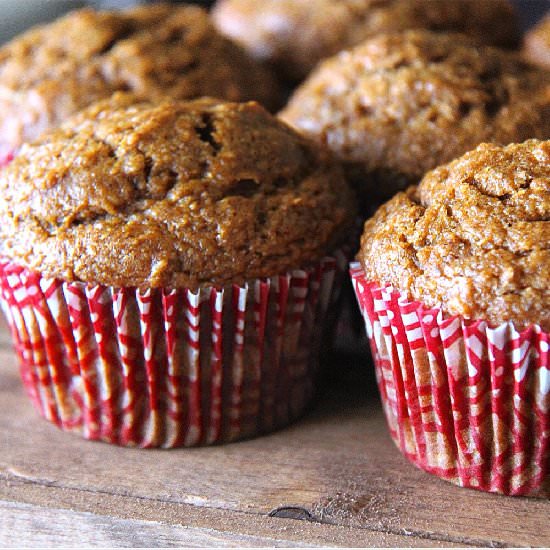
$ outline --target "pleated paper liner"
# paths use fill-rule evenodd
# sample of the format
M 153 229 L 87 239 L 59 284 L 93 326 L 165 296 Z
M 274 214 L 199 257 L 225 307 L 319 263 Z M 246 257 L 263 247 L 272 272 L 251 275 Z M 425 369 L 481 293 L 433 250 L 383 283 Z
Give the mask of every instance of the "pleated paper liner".
M 461 486 L 510 495 L 550 496 L 550 393 L 549 336 L 537 324 L 519 332 L 511 322 L 492 328 L 484 321 L 469 321 L 457 316 L 445 316 L 439 308 L 429 308 L 411 300 L 390 286 L 382 286 L 367 280 L 359 264 L 351 264 L 351 275 L 370 341 L 381 397 L 391 436 L 403 454 L 419 468 Z
M 6 150 L 0 149 L 0 169 L 8 165 L 14 157 L 15 153 L 13 150 L 7 151 Z
M 6 261 L 0 263 L 3 308 L 11 329 L 25 387 L 39 413 L 62 429 L 79 433 L 85 438 L 123 445 L 146 447 L 176 447 L 226 442 L 254 436 L 282 427 L 300 416 L 308 405 L 313 393 L 319 348 L 325 316 L 332 299 L 335 278 L 342 277 L 346 258 L 339 253 L 325 259 L 314 267 L 223 289 L 203 288 L 195 292 L 188 289 L 151 289 L 146 291 L 66 282 L 46 278 Z

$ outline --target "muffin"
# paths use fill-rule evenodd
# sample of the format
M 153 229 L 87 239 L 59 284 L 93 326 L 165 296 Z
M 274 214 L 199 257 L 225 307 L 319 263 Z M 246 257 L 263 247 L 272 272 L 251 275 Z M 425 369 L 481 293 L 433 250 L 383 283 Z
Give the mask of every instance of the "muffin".
M 402 452 L 418 467 L 462 486 L 514 495 L 547 494 L 550 487 L 550 388 L 548 379 L 550 322 L 550 141 L 529 140 L 523 143 L 504 146 L 484 144 L 460 158 L 428 173 L 420 183 L 395 196 L 366 221 L 357 262 L 352 268 L 353 281 L 366 323 L 377 371 L 377 376 L 391 435 Z
M 550 74 L 524 64 L 516 55 L 489 47 L 477 47 L 464 35 L 436 34 L 425 30 L 381 35 L 324 62 L 294 94 L 280 116 L 284 120 L 318 142 L 329 147 L 347 166 L 349 174 L 365 201 L 372 203 L 388 198 L 411 183 L 417 183 L 427 171 L 458 156 L 486 141 L 505 143 L 520 142 L 530 138 L 550 138 Z
M 482 43 L 504 47 L 516 47 L 519 37 L 517 22 L 512 5 L 506 0 L 454 0 L 450 2 L 427 0 L 396 0 L 392 1 L 354 0 L 252 0 L 218 0 L 213 11 L 213 18 L 220 31 L 238 42 L 256 58 L 273 64 L 279 73 L 292 80 L 299 80 L 305 77 L 319 61 L 342 50 L 353 46 L 379 33 L 421 28 L 437 31 L 453 31 L 466 33 L 476 38 Z
M 324 153 L 254 103 L 241 104 L 205 99 L 186 102 L 170 100 L 157 104 L 133 103 L 131 98 L 119 95 L 94 105 L 34 143 L 25 145 L 0 175 L 0 240 L 2 303 L 12 330 L 24 382 L 40 414 L 64 429 L 81 433 L 84 437 L 125 445 L 173 447 L 228 441 L 252 436 L 283 426 L 303 413 L 311 398 L 320 340 L 341 256 L 339 251 L 355 216 L 352 191 L 345 186 L 342 171 Z
M 523 53 L 525 58 L 532 63 L 546 69 L 550 69 L 550 11 L 537 25 L 527 32 L 524 38 Z
M 209 95 L 232 101 L 258 100 L 272 109 L 278 103 L 278 88 L 273 78 L 238 46 L 216 32 L 206 11 L 197 7 L 174 7 L 167 4 L 156 4 L 121 12 L 97 11 L 86 9 L 73 12 L 52 23 L 34 28 L 0 48 L 0 157 L 27 141 L 37 138 L 43 131 L 57 126 L 66 118 L 96 101 L 109 97 L 116 91 L 131 92 L 145 99 L 155 101 L 165 96 L 177 99 L 190 99 Z

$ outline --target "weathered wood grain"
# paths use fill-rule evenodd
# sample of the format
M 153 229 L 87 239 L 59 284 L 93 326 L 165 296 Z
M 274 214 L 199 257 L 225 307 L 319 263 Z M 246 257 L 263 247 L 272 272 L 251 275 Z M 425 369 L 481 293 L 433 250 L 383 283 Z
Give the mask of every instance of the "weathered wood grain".
M 153 521 L 199 529 L 214 529 L 227 535 L 227 544 L 234 542 L 229 535 L 258 536 L 295 544 L 365 546 L 426 546 L 437 545 L 546 546 L 550 544 L 550 500 L 501 497 L 455 487 L 419 471 L 402 458 L 389 439 L 371 377 L 330 383 L 312 412 L 294 426 L 263 438 L 219 447 L 166 451 L 127 449 L 91 442 L 64 433 L 37 417 L 21 388 L 13 355 L 4 347 L 0 336 L 0 498 L 8 502 L 27 502 L 47 511 L 48 506 L 98 514 L 114 520 Z M 274 518 L 267 515 L 280 507 L 299 509 L 279 511 Z M 334 369 L 345 369 L 346 365 L 334 365 Z M 288 519 L 289 515 L 307 520 Z
M 14 534 L 30 532 L 41 536 L 44 530 L 48 533 L 53 533 L 57 530 L 64 531 L 65 522 L 75 510 L 86 511 L 90 514 L 102 516 L 101 522 L 105 524 L 110 517 L 115 530 L 119 520 L 126 520 L 138 530 L 142 529 L 142 522 L 153 523 L 147 527 L 147 531 L 158 529 L 158 533 L 168 533 L 161 526 L 171 526 L 189 529 L 194 538 L 192 544 L 197 546 L 197 537 L 205 531 L 208 538 L 213 534 L 227 546 L 305 546 L 386 547 L 454 547 L 459 546 L 410 535 L 395 535 L 364 529 L 277 518 L 261 515 L 155 501 L 148 499 L 138 499 L 101 494 L 92 499 L 88 494 L 73 490 L 49 488 L 46 495 L 42 487 L 16 487 L 17 498 L 32 502 L 44 502 L 32 506 L 32 519 L 24 514 L 18 519 L 19 508 L 14 512 L 3 514 L 2 504 L 16 505 L 21 502 L 11 500 L 10 491 L 2 491 L 0 503 L 0 547 L 13 545 Z M 89 546 L 102 544 L 91 530 L 83 528 L 79 538 Z M 50 526 L 47 530 L 43 528 L 42 517 L 47 517 Z M 181 532 L 176 531 L 173 539 L 181 543 Z M 52 535 L 52 545 L 61 544 L 62 536 L 58 540 Z M 135 546 L 135 541 L 126 540 L 126 546 Z M 40 523 L 30 521 L 36 517 L 41 518 Z M 4 520 L 6 516 L 11 518 L 9 524 Z
M 4 547 L 14 546 L 20 547 L 40 547 L 80 546 L 86 540 L 86 546 L 111 547 L 172 547 L 176 546 L 205 547 L 257 547 L 261 546 L 278 547 L 318 547 L 309 543 L 304 543 L 293 540 L 251 535 L 229 533 L 212 528 L 198 528 L 175 525 L 152 521 L 122 519 L 95 513 L 81 512 L 52 508 L 45 508 L 27 504 L 0 501 L 0 513 L 2 517 L 2 529 L 0 529 L 0 544 Z
M 16 547 L 21 548 L 69 546 L 80 547 L 84 540 L 87 547 L 128 547 L 147 548 L 188 546 L 193 547 L 256 547 L 260 546 L 281 547 L 288 547 L 291 541 L 258 536 L 226 533 L 213 529 L 178 526 L 151 521 L 121 519 L 100 514 L 41 507 L 27 504 L 0 502 L 0 510 L 2 525 L 0 529 L 0 546 L 5 547 Z M 292 542 L 293 546 L 301 547 L 310 546 L 303 543 Z

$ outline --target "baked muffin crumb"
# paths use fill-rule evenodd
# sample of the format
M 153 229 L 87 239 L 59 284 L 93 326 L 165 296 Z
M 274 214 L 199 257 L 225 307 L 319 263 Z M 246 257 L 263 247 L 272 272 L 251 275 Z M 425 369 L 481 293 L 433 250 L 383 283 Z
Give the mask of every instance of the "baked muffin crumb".
M 213 11 L 213 18 L 220 31 L 240 43 L 255 57 L 269 62 L 283 75 L 291 79 L 298 80 L 306 76 L 318 62 L 380 33 L 416 29 L 462 32 L 471 36 L 481 43 L 512 48 L 518 46 L 519 32 L 516 15 L 511 3 L 507 0 L 307 0 L 218 0 Z
M 521 144 L 503 146 L 484 144 L 460 158 L 428 173 L 420 184 L 398 194 L 378 210 L 374 217 L 366 222 L 358 258 L 370 280 L 391 284 L 430 307 L 441 306 L 446 313 L 472 319 L 485 319 L 493 325 L 510 320 L 520 329 L 535 322 L 548 332 L 550 327 L 550 141 L 529 140 Z
M 279 88 L 273 77 L 240 48 L 215 30 L 206 11 L 194 6 L 177 7 L 160 3 L 121 11 L 97 11 L 87 8 L 73 12 L 51 23 L 31 29 L 0 48 L 0 153 L 36 138 L 45 130 L 57 126 L 66 118 L 96 101 L 107 98 L 116 91 L 131 92 L 147 100 L 158 101 L 162 98 L 189 99 L 204 96 L 214 96 L 233 101 L 257 100 L 273 109 L 279 102 Z
M 119 95 L 95 105 L 33 144 L 24 145 L 15 160 L 0 174 L 0 254 L 47 276 L 125 287 L 192 287 L 229 284 L 282 273 L 315 263 L 344 241 L 355 214 L 354 199 L 340 168 L 324 153 L 255 103 L 238 104 L 207 99 L 186 102 L 166 101 L 159 104 L 135 103 L 131 96 Z
M 409 31 L 378 36 L 323 62 L 297 90 L 281 114 L 281 118 L 324 146 L 328 146 L 347 167 L 358 188 L 368 200 L 386 199 L 410 183 L 416 183 L 429 170 L 462 154 L 483 142 L 512 143 L 532 138 L 545 139 L 550 137 L 550 73 L 526 65 L 517 55 L 490 47 L 479 47 L 468 37 L 456 34 L 438 34 L 425 31 Z

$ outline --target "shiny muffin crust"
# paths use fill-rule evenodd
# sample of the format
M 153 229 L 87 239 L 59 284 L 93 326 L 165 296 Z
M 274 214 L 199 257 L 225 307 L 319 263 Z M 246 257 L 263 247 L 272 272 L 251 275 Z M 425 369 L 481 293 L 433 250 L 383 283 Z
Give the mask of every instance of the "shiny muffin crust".
M 546 69 L 550 69 L 550 11 L 540 22 L 525 35 L 523 51 L 525 58 L 529 61 Z
M 89 8 L 73 12 L 55 22 L 32 29 L 0 48 L 0 153 L 39 136 L 46 129 L 57 126 L 69 116 L 98 100 L 106 98 L 116 91 L 129 91 L 146 99 L 156 101 L 165 96 L 180 99 L 214 96 L 233 101 L 258 100 L 270 108 L 278 104 L 278 88 L 273 78 L 238 46 L 219 34 L 212 25 L 206 11 L 197 7 L 176 7 L 165 4 L 157 4 L 120 12 L 96 11 Z
M 281 114 L 281 118 L 321 144 L 328 146 L 347 166 L 351 176 L 367 200 L 388 198 L 410 183 L 416 183 L 429 170 L 462 154 L 483 142 L 513 143 L 532 138 L 545 139 L 550 137 L 550 73 L 526 65 L 514 54 L 489 47 L 479 47 L 463 35 L 437 34 L 426 31 L 409 31 L 405 33 L 381 35 L 322 63 L 295 93 Z
M 146 287 L 197 287 L 201 285 L 225 285 L 259 277 L 267 277 L 312 264 L 342 243 L 355 216 L 355 201 L 339 167 L 326 154 L 253 102 L 240 104 L 204 99 L 187 102 L 169 101 L 153 105 L 146 103 L 132 104 L 133 98 L 121 94 L 93 106 L 35 143 L 23 146 L 18 156 L 0 175 L 0 255 L 49 276 L 117 286 Z
M 300 79 L 306 76 L 321 59 L 331 56 L 343 49 L 351 47 L 379 33 L 421 28 L 437 31 L 452 31 L 465 33 L 486 44 L 504 47 L 515 47 L 520 39 L 516 15 L 509 0 L 260 0 L 218 0 L 213 11 L 214 22 L 221 31 L 243 45 L 254 57 L 271 62 L 282 74 L 294 79 Z
M 550 141 L 529 140 L 521 144 L 502 146 L 484 144 L 460 158 L 428 173 L 420 184 L 398 194 L 378 210 L 374 217 L 366 222 L 358 256 L 368 279 L 392 285 L 429 306 L 441 306 L 445 312 L 471 319 L 485 319 L 494 325 L 510 320 L 519 328 L 537 322 L 546 331 L 550 331 Z

